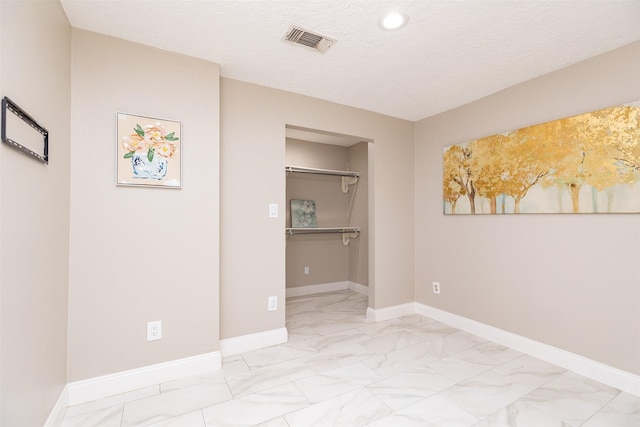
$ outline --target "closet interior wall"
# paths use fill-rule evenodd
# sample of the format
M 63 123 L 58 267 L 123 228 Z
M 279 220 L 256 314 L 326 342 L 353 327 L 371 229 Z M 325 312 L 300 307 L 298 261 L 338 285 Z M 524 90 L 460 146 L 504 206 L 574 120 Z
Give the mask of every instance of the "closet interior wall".
M 341 234 L 288 235 L 286 242 L 286 290 L 313 285 L 320 285 L 315 289 L 329 288 L 347 284 L 368 286 L 368 226 L 367 182 L 368 142 L 362 142 L 348 147 L 328 144 L 324 144 L 286 138 L 286 164 L 292 166 L 357 172 L 361 175 L 357 184 L 351 185 L 348 194 L 341 191 L 341 177 L 311 174 L 288 173 L 286 181 L 286 226 L 291 227 L 291 212 L 290 203 L 292 199 L 315 201 L 316 209 L 317 227 L 336 227 L 351 226 L 360 227 L 361 232 L 358 238 L 350 239 L 349 245 L 343 245 Z

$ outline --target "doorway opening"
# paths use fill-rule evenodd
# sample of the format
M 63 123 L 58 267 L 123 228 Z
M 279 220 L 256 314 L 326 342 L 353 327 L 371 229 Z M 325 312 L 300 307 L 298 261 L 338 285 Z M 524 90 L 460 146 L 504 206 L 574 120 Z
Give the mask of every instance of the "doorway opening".
M 291 298 L 334 291 L 350 290 L 367 297 L 369 306 L 373 305 L 374 285 L 371 259 L 373 254 L 372 217 L 373 190 L 371 181 L 373 161 L 373 140 L 367 138 L 287 125 L 285 162 L 286 180 L 286 298 Z

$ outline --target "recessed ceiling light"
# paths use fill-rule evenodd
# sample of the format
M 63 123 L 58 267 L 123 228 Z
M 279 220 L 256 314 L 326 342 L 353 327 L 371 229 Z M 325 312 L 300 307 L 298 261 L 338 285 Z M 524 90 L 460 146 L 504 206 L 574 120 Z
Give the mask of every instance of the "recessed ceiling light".
M 407 24 L 409 18 L 407 14 L 403 12 L 397 11 L 392 11 L 385 14 L 379 19 L 378 24 L 382 29 L 387 30 L 396 30 L 401 28 Z

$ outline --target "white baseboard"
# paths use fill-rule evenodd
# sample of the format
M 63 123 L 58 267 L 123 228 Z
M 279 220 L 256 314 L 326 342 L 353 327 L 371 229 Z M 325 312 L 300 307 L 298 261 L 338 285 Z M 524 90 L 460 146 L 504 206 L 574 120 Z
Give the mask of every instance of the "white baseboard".
M 200 355 L 158 364 L 75 382 L 69 383 L 65 389 L 67 396 L 67 405 L 75 405 L 146 387 L 181 378 L 221 369 L 221 353 L 217 351 Z
M 640 396 L 640 376 L 624 371 L 584 357 L 513 333 L 420 303 L 415 303 L 415 313 L 422 315 L 484 338 L 567 369 L 571 371 L 629 393 Z
M 366 316 L 367 320 L 375 322 L 380 322 L 392 319 L 406 315 L 415 313 L 415 303 L 407 303 L 400 305 L 378 309 L 373 309 L 370 307 L 367 308 Z
M 369 290 L 368 286 L 357 283 L 350 281 L 348 283 L 348 289 L 349 289 L 356 292 L 357 293 L 367 296 L 369 295 Z
M 64 418 L 66 414 L 67 407 L 69 406 L 69 400 L 68 385 L 65 386 L 56 402 L 47 419 L 43 427 L 57 427 L 61 425 Z
M 340 282 L 334 282 L 319 284 L 300 286 L 298 287 L 286 288 L 286 298 L 293 297 L 302 296 L 321 293 L 345 290 L 349 288 L 349 281 L 342 281 Z
M 243 353 L 249 351 L 284 343 L 288 342 L 288 333 L 286 328 L 280 328 L 263 332 L 245 335 L 237 337 L 226 339 L 220 341 L 220 351 L 223 357 Z
M 343 281 L 339 282 L 334 282 L 301 286 L 288 288 L 286 290 L 286 298 L 309 295 L 328 292 L 339 291 L 348 289 L 364 295 L 368 295 L 369 290 L 367 286 L 350 281 Z

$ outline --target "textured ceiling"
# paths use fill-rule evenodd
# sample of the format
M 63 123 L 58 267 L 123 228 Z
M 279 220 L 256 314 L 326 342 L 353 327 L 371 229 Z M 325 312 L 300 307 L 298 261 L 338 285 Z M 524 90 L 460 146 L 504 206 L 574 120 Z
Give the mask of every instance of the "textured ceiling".
M 62 0 L 62 4 L 72 26 L 220 63 L 222 76 L 285 90 L 414 121 L 457 107 L 509 87 L 640 39 L 640 1 L 585 0 L 531 1 L 388 1 L 360 0 L 356 1 L 282 0 L 248 1 L 122 0 L 118 1 Z M 338 39 L 337 43 L 324 55 L 280 40 L 292 24 Z M 376 25 L 383 12 L 394 9 L 409 14 L 409 25 L 398 31 L 383 31 Z

